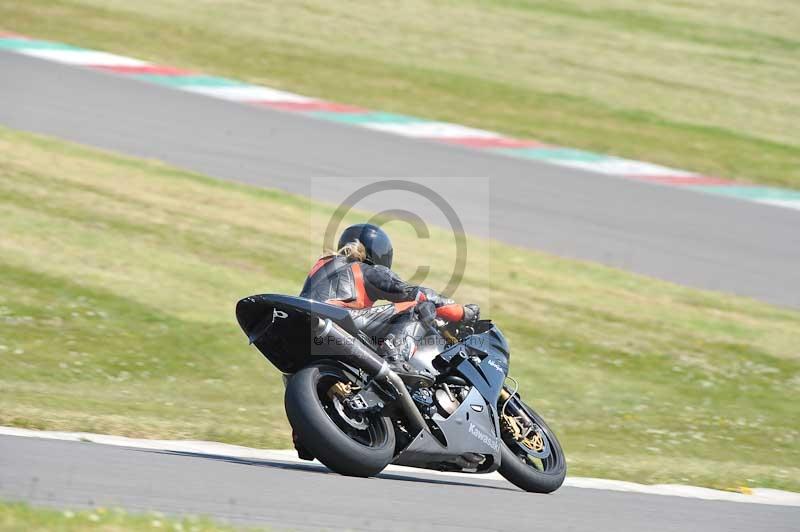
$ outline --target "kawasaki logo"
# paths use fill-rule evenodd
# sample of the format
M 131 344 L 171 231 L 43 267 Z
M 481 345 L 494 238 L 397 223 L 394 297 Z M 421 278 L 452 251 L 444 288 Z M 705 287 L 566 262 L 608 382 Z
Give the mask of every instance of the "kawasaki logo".
M 499 450 L 499 445 L 497 439 L 490 436 L 482 431 L 476 427 L 474 423 L 470 423 L 468 429 L 469 433 L 495 451 Z

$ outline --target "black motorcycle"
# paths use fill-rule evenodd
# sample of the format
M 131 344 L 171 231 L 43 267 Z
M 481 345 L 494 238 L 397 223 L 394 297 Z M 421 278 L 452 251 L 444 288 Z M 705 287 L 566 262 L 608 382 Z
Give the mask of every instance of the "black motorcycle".
M 298 297 L 268 294 L 248 297 L 238 302 L 236 312 L 239 325 L 259 351 L 286 376 L 285 409 L 294 433 L 295 446 L 302 458 L 315 458 L 334 471 L 344 475 L 366 477 L 378 474 L 390 463 L 421 468 L 472 473 L 487 473 L 498 470 L 502 476 L 525 491 L 547 493 L 559 489 L 566 475 L 566 462 L 558 440 L 542 418 L 521 400 L 515 381 L 508 377 L 509 349 L 504 335 L 489 319 L 467 324 L 438 324 L 439 328 L 423 340 L 409 361 L 412 371 L 394 371 L 378 352 L 380 340 L 365 334 L 360 314 L 337 306 Z M 401 312 L 396 305 L 383 305 L 361 311 L 373 326 L 378 321 L 389 323 Z M 511 389 L 505 385 L 507 379 L 515 384 Z

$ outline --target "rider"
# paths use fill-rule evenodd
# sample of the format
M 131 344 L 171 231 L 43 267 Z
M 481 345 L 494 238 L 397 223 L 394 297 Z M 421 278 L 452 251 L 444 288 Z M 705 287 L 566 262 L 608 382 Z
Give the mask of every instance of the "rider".
M 462 306 L 430 289 L 419 286 L 409 285 L 391 270 L 393 250 L 389 236 L 380 228 L 371 224 L 357 224 L 346 228 L 339 239 L 337 252 L 327 254 L 319 259 L 310 270 L 300 296 L 347 308 L 362 331 L 373 337 L 384 335 L 381 345 L 384 357 L 408 370 L 408 366 L 403 364 L 413 355 L 421 339 L 429 332 L 434 331 L 434 317 L 449 321 L 471 322 L 479 318 L 479 305 L 471 304 Z M 385 307 L 372 307 L 376 300 L 386 300 L 395 303 L 393 311 L 387 313 Z

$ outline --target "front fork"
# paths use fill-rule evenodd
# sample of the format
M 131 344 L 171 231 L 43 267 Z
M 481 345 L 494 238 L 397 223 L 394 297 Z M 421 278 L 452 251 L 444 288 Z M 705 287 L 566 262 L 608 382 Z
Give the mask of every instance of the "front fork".
M 501 430 L 503 430 L 518 443 L 522 445 L 534 453 L 542 453 L 545 449 L 545 443 L 540 430 L 536 423 L 518 403 L 521 400 L 515 392 L 513 395 L 504 386 L 499 393 L 499 407 Z

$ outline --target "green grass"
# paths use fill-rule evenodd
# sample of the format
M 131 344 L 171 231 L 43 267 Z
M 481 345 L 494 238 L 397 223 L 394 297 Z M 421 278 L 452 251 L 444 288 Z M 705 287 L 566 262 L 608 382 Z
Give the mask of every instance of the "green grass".
M 5 502 L 0 501 L 0 531 L 7 532 L 82 532 L 86 531 L 109 532 L 134 532 L 164 530 L 179 532 L 231 532 L 242 529 L 218 524 L 204 518 L 187 518 L 181 519 L 167 518 L 160 513 L 142 514 L 132 514 L 120 509 L 107 509 L 102 507 L 81 511 L 66 510 L 62 511 L 32 507 L 26 504 Z
M 141 437 L 207 439 L 254 446 L 286 448 L 290 445 L 279 376 L 247 342 L 232 314 L 236 299 L 257 292 L 297 293 L 316 254 L 331 207 L 282 193 L 220 182 L 150 162 L 121 157 L 41 137 L 0 128 L 0 425 L 95 432 Z M 739 298 L 689 289 L 600 266 L 558 258 L 479 239 L 469 239 L 470 266 L 456 296 L 461 301 L 475 301 L 504 329 L 512 345 L 512 374 L 521 381 L 523 394 L 553 425 L 565 447 L 572 474 L 654 482 L 680 482 L 720 487 L 767 486 L 800 490 L 800 313 Z M 450 247 L 446 233 L 433 231 L 430 240 L 416 240 L 408 225 L 391 222 L 399 273 L 409 277 L 419 256 L 436 266 L 429 285 L 439 289 L 449 275 Z
M 592 0 L 539 1 L 533 0 L 413 0 L 404 2 L 339 0 L 308 0 L 289 2 L 150 0 L 8 0 L 0 4 L 0 22 L 7 29 L 246 80 L 372 108 L 458 122 L 575 147 L 650 161 L 744 181 L 800 188 L 800 36 L 800 4 L 791 0 L 725 0 L 711 3 L 678 1 Z

